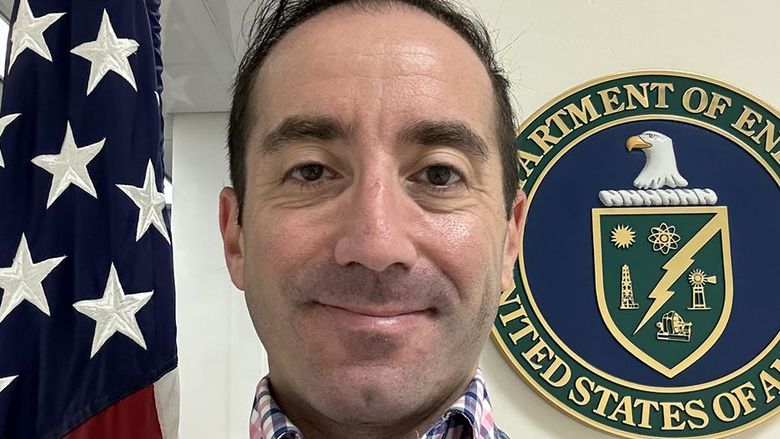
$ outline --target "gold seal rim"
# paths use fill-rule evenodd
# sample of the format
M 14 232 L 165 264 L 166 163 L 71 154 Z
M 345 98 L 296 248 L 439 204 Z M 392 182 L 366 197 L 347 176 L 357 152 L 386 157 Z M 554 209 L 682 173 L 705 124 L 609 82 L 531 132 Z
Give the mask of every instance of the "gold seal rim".
M 660 393 L 679 393 L 703 390 L 728 381 L 742 374 L 757 364 L 780 342 L 780 331 L 775 337 L 760 353 L 742 367 L 731 373 L 716 380 L 691 386 L 677 387 L 662 387 L 641 385 L 617 378 L 591 365 L 582 359 L 563 343 L 551 329 L 536 305 L 525 275 L 523 252 L 525 225 L 524 223 L 520 233 L 519 257 L 518 264 L 521 278 L 531 307 L 542 325 L 554 342 L 583 367 L 611 382 L 645 391 Z M 780 118 L 780 113 L 765 100 L 739 87 L 705 75 L 677 70 L 651 69 L 639 69 L 601 76 L 569 88 L 548 101 L 528 117 L 516 130 L 518 134 L 525 130 L 542 114 L 564 99 L 587 88 L 613 80 L 648 75 L 679 77 L 698 80 L 722 87 L 756 102 L 765 110 Z M 780 178 L 754 149 L 719 127 L 706 124 L 694 119 L 675 115 L 662 115 L 654 114 L 629 117 L 608 123 L 586 132 L 570 142 L 547 165 L 535 181 L 534 188 L 530 191 L 525 209 L 526 215 L 536 191 L 547 172 L 566 152 L 587 137 L 610 127 L 639 120 L 655 119 L 680 121 L 704 128 L 724 136 L 744 149 L 760 163 L 780 187 Z M 648 436 L 627 432 L 596 421 L 576 411 L 545 390 L 519 363 L 506 346 L 495 324 L 491 330 L 491 338 L 503 357 L 512 367 L 530 386 L 533 390 L 558 409 L 573 418 L 595 429 L 628 438 L 643 438 Z M 697 436 L 689 436 L 690 439 L 719 439 L 748 430 L 767 421 L 780 412 L 780 405 L 751 421 L 733 428 L 715 433 Z

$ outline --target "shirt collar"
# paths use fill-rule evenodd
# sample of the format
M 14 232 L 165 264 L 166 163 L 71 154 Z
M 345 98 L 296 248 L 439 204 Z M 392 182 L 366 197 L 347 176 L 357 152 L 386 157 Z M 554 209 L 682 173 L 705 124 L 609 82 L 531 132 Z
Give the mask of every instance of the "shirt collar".
M 472 437 L 476 439 L 495 439 L 498 430 L 495 426 L 492 408 L 481 370 L 477 369 L 475 376 L 471 380 L 464 393 L 453 405 L 449 407 L 442 417 L 421 439 L 445 439 L 467 437 Z M 250 421 L 250 439 L 304 439 L 300 431 L 283 413 L 271 395 L 269 377 L 265 376 L 258 384 Z
M 258 384 L 250 418 L 250 439 L 302 439 L 302 435 L 298 429 L 286 416 L 281 410 L 273 398 L 270 392 L 270 381 L 267 375 Z
M 463 395 L 446 411 L 441 420 L 430 429 L 422 438 L 429 439 L 470 437 L 481 439 L 493 439 L 495 435 L 495 424 L 491 404 L 481 370 L 478 368 L 474 376 L 467 387 Z

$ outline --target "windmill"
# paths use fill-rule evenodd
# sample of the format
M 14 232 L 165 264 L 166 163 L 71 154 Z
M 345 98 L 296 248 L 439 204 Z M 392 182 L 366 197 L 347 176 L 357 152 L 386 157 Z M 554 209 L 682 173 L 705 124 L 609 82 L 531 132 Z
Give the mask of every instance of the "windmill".
M 699 269 L 695 269 L 689 273 L 688 280 L 692 287 L 692 306 L 687 309 L 690 310 L 708 310 L 710 309 L 706 304 L 706 300 L 704 292 L 704 284 L 716 284 L 717 280 L 716 276 L 709 276 Z

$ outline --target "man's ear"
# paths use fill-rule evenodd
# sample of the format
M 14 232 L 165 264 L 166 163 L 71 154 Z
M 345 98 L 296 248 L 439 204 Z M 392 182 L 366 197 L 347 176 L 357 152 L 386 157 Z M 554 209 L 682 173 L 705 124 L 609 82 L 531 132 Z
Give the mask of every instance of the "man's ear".
M 504 248 L 502 272 L 502 291 L 505 291 L 513 287 L 514 280 L 513 277 L 515 261 L 517 260 L 518 256 L 520 236 L 524 224 L 526 212 L 526 197 L 522 190 L 518 190 L 514 201 L 511 219 L 510 217 Z
M 231 187 L 224 187 L 220 194 L 219 205 L 219 222 L 223 243 L 223 248 L 227 267 L 234 285 L 240 290 L 244 290 L 244 277 L 243 272 L 244 264 L 242 227 L 238 224 L 238 215 L 239 209 L 237 196 L 235 190 Z

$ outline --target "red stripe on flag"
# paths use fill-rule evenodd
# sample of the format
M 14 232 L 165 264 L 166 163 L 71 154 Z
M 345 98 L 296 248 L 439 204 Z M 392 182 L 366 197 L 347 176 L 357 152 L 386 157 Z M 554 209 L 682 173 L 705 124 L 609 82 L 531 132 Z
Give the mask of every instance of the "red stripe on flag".
M 64 439 L 95 439 L 99 438 L 124 439 L 163 439 L 159 423 L 154 394 L 154 386 L 150 385 L 126 397 L 94 416 L 64 437 Z

